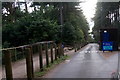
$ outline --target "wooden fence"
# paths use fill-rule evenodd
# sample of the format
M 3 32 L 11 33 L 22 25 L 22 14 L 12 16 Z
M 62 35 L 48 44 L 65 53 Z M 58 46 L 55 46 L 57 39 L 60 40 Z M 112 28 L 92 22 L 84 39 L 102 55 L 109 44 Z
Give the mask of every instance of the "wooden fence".
M 26 58 L 26 66 L 27 78 L 28 80 L 32 80 L 34 78 L 34 74 L 33 61 L 33 53 L 35 53 L 35 50 L 34 52 L 33 47 L 37 47 L 34 49 L 37 49 L 39 54 L 39 65 L 40 71 L 43 71 L 43 66 L 44 68 L 43 61 L 43 50 L 45 51 L 46 65 L 46 67 L 49 67 L 49 64 L 52 63 L 53 63 L 53 61 L 58 59 L 59 58 L 64 55 L 64 51 L 63 50 L 61 42 L 60 44 L 56 44 L 55 42 L 51 41 L 47 41 L 45 42 L 39 42 L 34 44 L 21 46 L 17 47 L 10 48 L 4 49 L 2 49 L 3 56 L 4 66 L 5 64 L 6 79 L 9 80 L 13 80 L 12 63 L 11 65 L 12 61 L 12 60 L 16 60 L 15 61 L 20 58 L 22 58 L 20 57 Z M 53 54 L 53 49 L 55 53 L 54 55 L 56 56 L 54 58 Z M 50 54 L 49 53 L 48 55 L 48 50 L 50 50 Z M 49 54 L 50 56 L 50 58 L 49 58 Z M 19 53 L 17 52 L 20 51 Z M 50 59 L 51 59 L 52 60 L 48 60 Z M 18 55 L 20 56 L 17 56 Z

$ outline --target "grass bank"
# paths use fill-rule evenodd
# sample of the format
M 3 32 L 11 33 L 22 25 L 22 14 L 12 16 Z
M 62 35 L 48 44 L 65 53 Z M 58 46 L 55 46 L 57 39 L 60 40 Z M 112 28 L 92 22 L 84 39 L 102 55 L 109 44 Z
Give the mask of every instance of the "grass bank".
M 46 67 L 46 65 L 43 69 L 43 71 L 41 71 L 35 72 L 35 78 L 39 78 L 43 76 L 49 71 L 55 67 L 57 65 L 61 63 L 67 59 L 70 58 L 68 55 L 64 55 L 66 56 L 62 56 L 56 60 L 52 63 L 50 63 L 49 67 Z

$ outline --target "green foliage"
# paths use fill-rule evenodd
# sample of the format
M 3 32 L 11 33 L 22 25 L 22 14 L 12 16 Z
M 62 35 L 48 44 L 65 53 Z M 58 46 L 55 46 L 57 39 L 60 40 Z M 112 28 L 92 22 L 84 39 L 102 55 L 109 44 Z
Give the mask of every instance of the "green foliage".
M 39 16 L 38 17 L 39 13 L 37 14 L 33 14 L 27 15 L 24 17 L 23 17 L 17 21 L 15 22 L 17 23 L 11 24 L 7 24 L 3 26 L 3 44 L 4 42 L 4 41 L 8 41 L 10 44 L 10 46 L 16 46 L 32 43 L 42 41 L 53 40 L 55 36 L 53 35 L 56 34 L 57 30 L 57 26 L 58 26 L 56 22 L 57 21 L 53 21 L 48 19 L 42 18 L 43 17 Z M 5 45 L 6 44 L 2 45 L 5 46 Z
M 70 24 L 72 23 L 67 22 L 66 23 L 63 28 L 63 35 L 64 33 L 63 38 L 64 42 L 68 43 L 72 43 L 75 39 L 76 37 L 75 32 L 75 28 Z
M 64 42 L 67 44 L 72 44 L 75 42 L 83 42 L 86 40 L 87 42 L 88 30 L 89 30 L 87 21 L 86 20 L 81 9 L 76 7 L 77 5 L 78 7 L 79 3 L 62 3 L 63 24 L 61 27 L 60 15 L 61 3 L 45 3 L 33 2 L 33 4 L 29 7 L 34 7 L 34 11 L 30 13 L 26 12 L 21 10 L 19 6 L 17 7 L 11 7 L 12 4 L 14 4 L 14 2 L 10 3 L 7 2 L 3 3 L 3 9 L 4 7 L 7 11 L 7 13 L 2 13 L 3 19 L 3 31 L 2 29 L 3 37 L 3 47 L 9 47 L 22 45 L 29 44 L 42 41 L 48 41 L 53 40 L 57 42 L 63 41 Z M 25 3 L 20 3 L 23 4 Z M 8 5 L 10 6 L 7 6 Z
M 40 77 L 44 76 L 47 72 L 53 68 L 58 64 L 59 64 L 69 58 L 69 56 L 65 55 L 66 56 L 61 56 L 61 58 L 59 58 L 52 63 L 50 63 L 49 67 L 45 68 L 47 67 L 44 67 L 42 72 L 37 72 L 35 73 L 35 77 Z

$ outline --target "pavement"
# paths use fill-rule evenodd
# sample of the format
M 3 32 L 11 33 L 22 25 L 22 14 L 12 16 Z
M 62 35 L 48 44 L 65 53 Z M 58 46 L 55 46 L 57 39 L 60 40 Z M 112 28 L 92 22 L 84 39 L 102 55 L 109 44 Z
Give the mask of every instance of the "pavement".
M 96 44 L 89 44 L 87 47 L 82 50 L 78 52 L 72 57 L 64 62 L 60 64 L 52 70 L 51 70 L 44 76 L 42 77 L 45 78 L 112 78 L 114 73 L 117 71 L 118 65 L 118 54 L 117 50 L 116 52 L 103 52 L 98 50 L 99 46 Z
M 113 75 L 111 74 L 117 71 L 118 57 L 118 52 L 106 52 L 102 53 L 104 52 L 98 50 L 98 47 L 100 47 L 96 44 L 88 44 L 88 45 L 81 49 L 75 53 L 74 50 L 69 51 L 64 54 L 68 54 L 73 57 L 71 57 L 71 58 L 58 65 L 53 69 L 48 72 L 45 76 L 42 77 L 44 78 L 109 78 Z M 22 60 L 12 63 L 13 75 L 14 78 L 26 78 L 26 62 L 24 58 L 23 60 Z M 39 61 L 38 63 L 39 59 L 38 54 L 36 54 L 33 59 L 34 65 L 34 71 L 38 71 L 39 69 Z M 5 70 L 3 66 L 2 70 L 0 67 L 0 72 L 2 72 L 2 78 L 5 78 Z M 45 57 L 43 60 L 44 64 L 46 63 Z

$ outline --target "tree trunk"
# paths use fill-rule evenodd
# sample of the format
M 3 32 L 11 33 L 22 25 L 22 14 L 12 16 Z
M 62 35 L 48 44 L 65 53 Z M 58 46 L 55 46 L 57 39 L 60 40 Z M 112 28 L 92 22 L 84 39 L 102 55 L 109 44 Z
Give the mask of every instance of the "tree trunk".
M 25 1 L 25 9 L 26 13 L 28 13 L 27 2 L 26 0 Z

